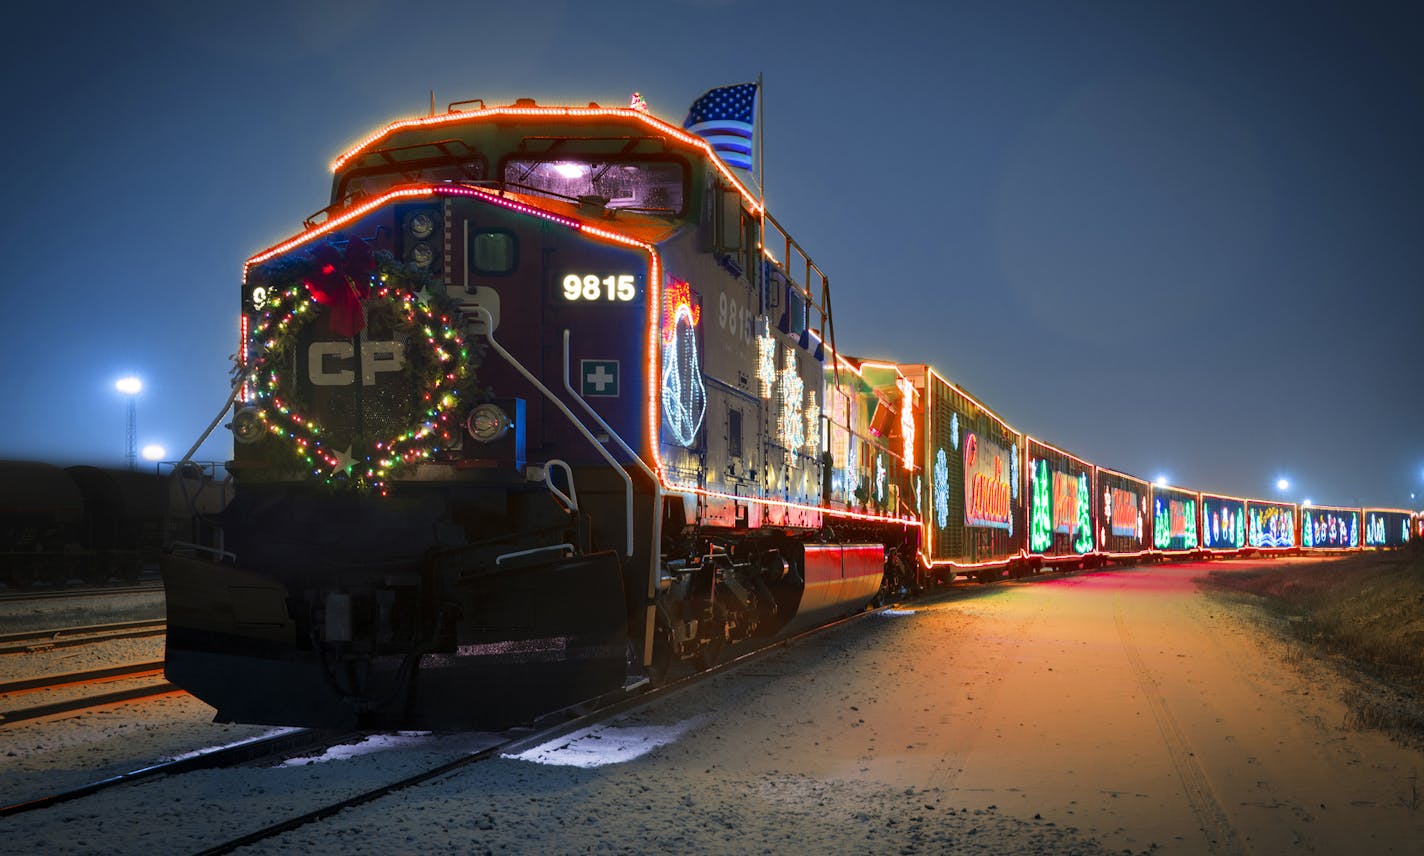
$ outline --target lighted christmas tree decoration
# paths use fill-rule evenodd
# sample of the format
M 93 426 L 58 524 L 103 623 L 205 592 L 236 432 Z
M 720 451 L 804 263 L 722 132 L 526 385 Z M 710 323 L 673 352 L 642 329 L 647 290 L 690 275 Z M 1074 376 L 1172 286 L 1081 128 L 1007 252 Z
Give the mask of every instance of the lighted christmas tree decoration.
M 944 449 L 940 447 L 937 451 L 933 474 L 932 492 L 937 524 L 940 529 L 947 527 L 949 519 L 949 476 L 946 453 Z
M 1077 538 L 1074 543 L 1074 550 L 1080 554 L 1085 554 L 1094 550 L 1094 539 L 1090 512 L 1091 498 L 1087 474 L 1080 474 L 1078 478 L 1078 505 Z
M 1031 550 L 1039 553 L 1052 545 L 1051 475 L 1048 460 L 1030 460 L 1032 494 L 1031 501 L 1029 540 Z
M 663 336 L 662 406 L 666 424 L 675 441 L 686 448 L 692 446 L 700 429 L 706 410 L 706 390 L 701 375 L 695 328 L 700 320 L 700 308 L 693 299 L 690 284 L 672 277 L 664 295 Z

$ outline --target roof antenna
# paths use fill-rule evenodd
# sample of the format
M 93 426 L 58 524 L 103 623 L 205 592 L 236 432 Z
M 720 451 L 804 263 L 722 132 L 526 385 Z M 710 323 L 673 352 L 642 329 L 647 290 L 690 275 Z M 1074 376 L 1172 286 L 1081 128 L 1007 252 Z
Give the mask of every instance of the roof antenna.
M 430 92 L 430 117 L 435 117 L 435 102 L 433 88 Z

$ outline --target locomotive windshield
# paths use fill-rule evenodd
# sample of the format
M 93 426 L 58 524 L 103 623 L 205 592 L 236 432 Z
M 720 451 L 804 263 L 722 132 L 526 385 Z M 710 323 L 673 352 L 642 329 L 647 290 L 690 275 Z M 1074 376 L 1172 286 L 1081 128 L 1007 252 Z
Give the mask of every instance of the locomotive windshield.
M 608 201 L 605 207 L 657 214 L 675 215 L 682 212 L 687 168 L 681 162 L 669 160 L 620 160 L 566 156 L 561 158 L 513 159 L 504 162 L 503 177 L 505 184 L 513 188 L 568 201 L 578 201 L 581 197 L 596 196 Z

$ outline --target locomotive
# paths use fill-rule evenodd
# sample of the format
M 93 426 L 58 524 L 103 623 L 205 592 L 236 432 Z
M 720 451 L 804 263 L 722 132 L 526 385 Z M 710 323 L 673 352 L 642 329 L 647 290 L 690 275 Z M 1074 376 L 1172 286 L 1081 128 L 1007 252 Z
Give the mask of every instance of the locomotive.
M 215 708 L 217 720 L 324 727 L 481 728 L 506 726 L 682 669 L 711 666 L 730 644 L 785 635 L 940 582 L 1175 555 L 1298 549 L 1298 507 L 1173 491 L 1092 464 L 1018 431 L 931 367 L 861 359 L 836 350 L 828 278 L 706 140 L 636 107 L 550 107 L 524 98 L 504 107 L 473 101 L 388 125 L 334 160 L 331 200 L 297 235 L 248 259 L 244 270 L 232 410 L 234 496 L 221 516 L 222 550 L 176 549 L 166 556 L 168 678 Z

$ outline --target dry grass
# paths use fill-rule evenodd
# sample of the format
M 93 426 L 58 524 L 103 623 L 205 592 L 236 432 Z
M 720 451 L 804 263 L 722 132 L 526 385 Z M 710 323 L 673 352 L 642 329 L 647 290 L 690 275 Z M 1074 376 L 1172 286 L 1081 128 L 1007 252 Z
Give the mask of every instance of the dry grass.
M 1350 709 L 1349 726 L 1384 730 L 1415 745 L 1424 745 L 1424 548 L 1400 552 L 1360 555 L 1313 565 L 1291 564 L 1256 571 L 1213 570 L 1203 582 L 1218 591 L 1244 594 L 1282 622 L 1288 633 L 1313 653 L 1352 667 L 1359 679 L 1344 698 Z

